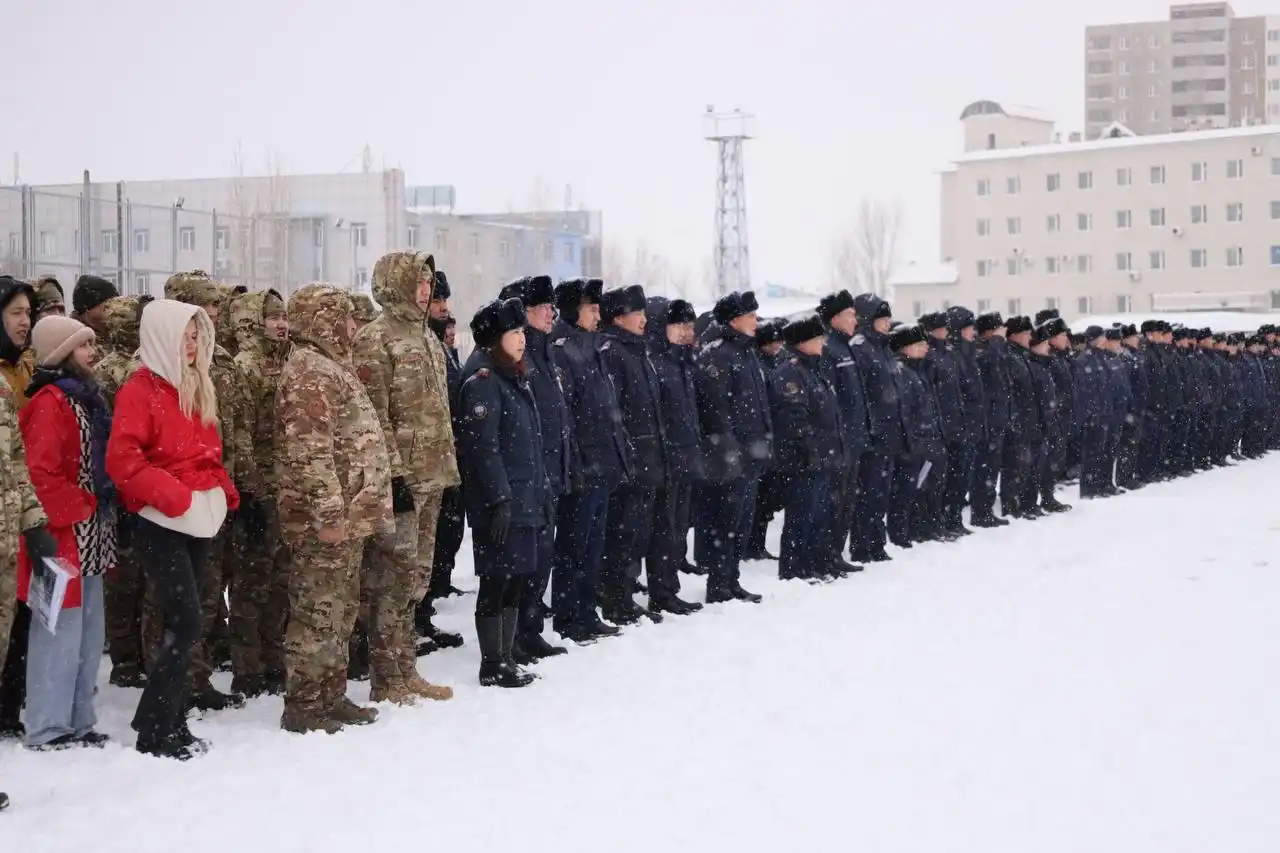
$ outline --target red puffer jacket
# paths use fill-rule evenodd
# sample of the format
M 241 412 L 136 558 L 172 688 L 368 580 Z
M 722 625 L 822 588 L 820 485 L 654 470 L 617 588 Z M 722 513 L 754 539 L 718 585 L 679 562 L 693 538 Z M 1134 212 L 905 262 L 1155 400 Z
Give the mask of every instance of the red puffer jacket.
M 95 495 L 78 485 L 82 451 L 80 428 L 74 411 L 64 392 L 54 385 L 46 385 L 37 392 L 19 414 L 29 476 L 36 494 L 48 517 L 47 529 L 57 542 L 57 556 L 79 569 L 81 565 L 74 526 L 91 518 L 98 507 Z M 18 600 L 27 601 L 31 576 L 31 567 L 24 542 L 21 543 L 18 564 Z M 78 575 L 69 584 L 63 604 L 64 609 L 81 607 L 81 583 Z
M 215 426 L 186 416 L 181 412 L 177 390 L 170 383 L 143 366 L 117 392 L 111 436 L 107 448 L 106 467 L 128 510 L 135 513 L 149 505 L 168 517 L 180 517 L 190 508 L 193 492 L 221 487 L 226 495 L 228 509 L 235 510 L 239 503 L 239 495 L 221 462 L 221 443 Z

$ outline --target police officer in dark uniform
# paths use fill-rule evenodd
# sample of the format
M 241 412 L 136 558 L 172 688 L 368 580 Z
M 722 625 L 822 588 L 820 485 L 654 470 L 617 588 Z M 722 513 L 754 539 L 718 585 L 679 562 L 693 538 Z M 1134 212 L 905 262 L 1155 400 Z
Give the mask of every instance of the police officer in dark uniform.
M 772 453 L 772 428 L 766 382 L 755 342 L 758 304 L 752 292 L 726 294 L 714 306 L 714 337 L 701 348 L 696 358 L 696 381 L 707 481 L 702 493 L 703 517 L 695 535 L 695 557 L 708 571 L 707 603 L 716 603 L 735 599 L 757 603 L 761 597 L 744 589 L 740 583 L 738 538 L 749 534 L 760 476 L 770 467 Z
M 1089 499 L 1107 496 L 1107 446 L 1113 406 L 1108 367 L 1102 349 L 1104 342 L 1104 330 L 1098 326 L 1089 326 L 1084 333 L 1086 347 L 1075 359 L 1078 409 L 1081 422 L 1081 457 L 1080 498 Z
M 889 336 L 889 345 L 896 358 L 893 366 L 905 438 L 894 467 L 887 530 L 889 540 L 899 547 L 912 548 L 914 542 L 951 538 L 942 531 L 941 497 L 944 490 L 947 466 L 943 430 L 934 394 L 922 375 L 928 350 L 926 334 L 920 325 L 902 325 Z
M 980 372 L 985 403 L 985 430 L 983 443 L 979 448 L 975 473 L 971 491 L 971 524 L 976 527 L 991 528 L 1008 525 L 1008 521 L 994 515 L 994 505 L 1004 452 L 1005 435 L 1010 419 L 1010 383 L 1008 375 L 1006 329 L 1004 321 L 999 312 L 989 312 L 976 317 L 975 327 L 980 339 L 976 346 L 976 359 Z
M 924 360 L 922 372 L 936 399 L 947 458 L 946 470 L 937 472 L 937 496 L 941 529 L 951 538 L 971 533 L 962 523 L 963 493 L 956 497 L 958 483 L 962 482 L 967 430 L 964 401 L 961 388 L 961 369 L 949 331 L 947 314 L 940 312 L 923 315 L 919 322 L 928 337 L 928 353 Z
M 775 435 L 776 461 L 786 496 L 784 524 L 778 577 L 816 582 L 836 578 L 830 558 L 831 526 L 838 520 L 840 495 L 837 482 L 845 473 L 845 435 L 837 393 L 821 363 L 827 334 L 821 317 L 813 314 L 799 316 L 782 330 L 789 351 L 772 376 L 770 387 Z
M 767 529 L 776 513 L 783 509 L 785 493 L 779 475 L 771 469 L 761 477 L 752 529 L 749 536 L 744 542 L 743 560 L 776 560 L 776 556 L 768 552 L 766 545 Z M 787 318 L 777 318 L 759 323 L 756 337 L 761 362 L 767 380 L 771 377 L 774 370 L 783 357 L 783 330 L 787 323 Z
M 553 568 L 555 535 L 554 520 L 559 502 L 568 489 L 570 477 L 570 418 L 553 360 L 550 336 L 555 320 L 553 305 L 554 291 L 550 276 L 537 276 L 518 279 L 504 287 L 499 294 L 500 299 L 520 298 L 526 313 L 524 363 L 524 374 L 532 390 L 537 406 L 552 522 L 539 533 L 537 572 L 524 584 L 520 610 L 519 628 L 513 652 L 514 659 L 521 664 L 533 663 L 543 658 L 566 653 L 564 648 L 550 644 L 543 637 L 546 611 L 545 600 Z
M 577 279 L 561 282 L 555 289 L 556 306 L 560 316 L 551 333 L 553 356 L 572 424 L 569 492 L 560 499 L 554 555 L 552 588 L 553 628 L 566 639 L 581 644 L 618 633 L 618 629 L 601 621 L 597 612 L 597 589 L 603 556 L 605 523 L 610 492 L 626 479 L 626 444 L 618 405 L 595 348 L 603 281 Z
M 1075 410 L 1075 389 L 1069 328 L 1055 308 L 1037 313 L 1037 328 L 1041 328 L 1048 341 L 1050 359 L 1048 366 L 1053 379 L 1056 397 L 1054 436 L 1055 443 L 1049 449 L 1049 463 L 1054 483 L 1068 479 L 1069 449 L 1074 445 L 1078 446 L 1078 426 Z M 1050 511 L 1060 511 L 1045 506 L 1042 499 L 1041 507 Z
M 861 459 L 853 532 L 851 538 L 851 557 L 854 563 L 881 562 L 891 559 L 885 550 L 887 539 L 885 520 L 889 507 L 894 460 L 905 450 L 905 437 L 888 337 L 893 314 L 888 302 L 869 292 L 855 297 L 854 304 L 859 326 L 850 347 L 861 377 L 869 416 L 870 446 Z
M 846 540 L 853 550 L 857 550 L 855 523 L 861 463 L 864 455 L 870 451 L 870 431 L 868 411 L 861 373 L 853 356 L 851 342 L 857 331 L 858 319 L 853 296 L 845 289 L 821 298 L 817 312 L 828 328 L 824 344 L 820 368 L 836 390 L 844 432 L 845 466 L 835 484 L 838 494 L 837 512 L 830 529 L 829 563 L 834 572 L 846 574 L 863 570 L 861 565 L 846 562 L 843 557 Z
M 1136 325 L 1126 324 L 1121 329 L 1121 345 L 1118 355 L 1127 368 L 1130 396 L 1128 412 L 1121 429 L 1117 465 L 1117 485 L 1129 491 L 1142 488 L 1145 484 L 1142 474 L 1140 454 L 1144 424 L 1144 414 L 1148 405 L 1148 378 L 1140 345 L 1139 331 Z
M 948 477 L 945 507 L 948 529 L 960 535 L 970 532 L 963 524 L 963 510 L 967 503 L 974 480 L 978 454 L 985 443 L 986 419 L 986 402 L 981 371 L 977 360 L 975 315 L 965 307 L 953 306 L 946 313 L 950 338 L 959 375 L 964 429 L 961 441 L 955 448 L 956 458 L 948 452 Z
M 1064 512 L 1072 507 L 1057 501 L 1055 494 L 1054 454 L 1062 445 L 1062 419 L 1058 417 L 1058 393 L 1052 370 L 1053 365 L 1058 359 L 1051 354 L 1049 340 L 1056 332 L 1061 319 L 1051 318 L 1033 331 L 1026 359 L 1035 392 L 1035 401 L 1039 415 L 1041 439 L 1032 443 L 1033 467 L 1020 502 L 1024 510 L 1037 509 L 1039 514 Z
M 1006 330 L 1007 340 L 1006 363 L 1009 377 L 1010 417 L 1006 431 L 1002 462 L 1000 487 L 1002 514 L 1006 517 L 1035 519 L 1044 514 L 1034 504 L 1035 489 L 1032 480 L 1035 470 L 1036 452 L 1044 440 L 1041 412 L 1036 397 L 1034 384 L 1027 361 L 1033 328 L 1030 317 L 1015 316 L 1008 319 Z M 1033 499 L 1031 507 L 1024 504 L 1024 500 L 1029 494 Z

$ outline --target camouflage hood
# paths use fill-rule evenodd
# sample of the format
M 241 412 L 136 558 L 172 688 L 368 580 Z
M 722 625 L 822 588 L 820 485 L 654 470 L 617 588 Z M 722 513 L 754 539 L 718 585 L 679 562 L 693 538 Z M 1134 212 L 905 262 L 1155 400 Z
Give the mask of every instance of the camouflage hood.
M 433 256 L 428 253 L 401 251 L 386 254 L 376 262 L 373 273 L 372 286 L 373 297 L 382 307 L 389 314 L 410 323 L 423 323 L 427 312 L 417 306 L 416 299 L 419 282 L 425 276 L 434 280 L 435 264 Z
M 337 362 L 350 365 L 351 361 L 351 339 L 347 336 L 346 320 L 355 310 L 349 293 L 339 286 L 322 283 L 311 283 L 294 292 L 287 306 L 291 324 L 291 336 L 296 343 L 313 347 Z
M 232 319 L 234 301 L 242 295 L 248 292 L 246 287 L 242 285 L 230 285 L 219 283 L 218 288 L 221 297 L 219 318 L 216 331 L 218 344 L 233 355 L 238 351 L 235 331 Z
M 289 341 L 275 341 L 266 339 L 264 318 L 267 314 L 287 310 L 283 299 L 275 289 L 246 293 L 231 300 L 223 311 L 230 314 L 230 321 L 234 332 L 238 352 L 248 352 L 270 356 L 282 356 L 288 351 Z
M 222 296 L 218 284 L 203 271 L 195 270 L 188 272 L 175 273 L 166 281 L 164 291 L 165 298 L 198 307 L 221 304 Z
M 351 296 L 355 309 L 355 319 L 360 322 L 365 323 L 371 322 L 378 317 L 380 310 L 369 295 L 361 293 L 352 293 Z
M 65 297 L 60 284 L 55 277 L 46 277 L 30 283 L 34 287 L 35 298 L 32 308 L 33 321 L 42 312 L 60 305 L 65 313 Z
M 123 296 L 110 299 L 105 303 L 106 342 L 110 350 L 127 357 L 135 353 L 140 346 L 139 335 L 140 309 L 152 297 Z

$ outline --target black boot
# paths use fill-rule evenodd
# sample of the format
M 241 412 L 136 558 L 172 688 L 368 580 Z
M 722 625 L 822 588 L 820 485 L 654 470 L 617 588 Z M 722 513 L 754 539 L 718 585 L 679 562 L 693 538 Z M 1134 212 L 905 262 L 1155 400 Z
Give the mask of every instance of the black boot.
M 9 807 L 10 801 L 8 795 L 3 792 L 0 792 L 0 811 L 3 811 Z
M 440 648 L 457 648 L 463 646 L 464 640 L 461 635 L 442 630 L 433 624 L 431 616 L 428 615 L 420 631 L 421 636 L 432 641 Z
M 212 686 L 210 682 L 206 681 L 190 691 L 187 698 L 187 706 L 188 710 L 211 711 L 217 711 L 242 708 L 245 704 L 245 696 L 237 692 L 223 693 Z
M 515 650 L 521 651 L 535 662 L 545 658 L 567 654 L 567 648 L 560 646 L 552 645 L 539 633 L 526 632 L 517 637 Z
M 109 678 L 109 683 L 113 686 L 130 689 L 140 689 L 145 687 L 147 683 L 146 675 L 137 667 L 130 665 L 123 666 L 113 666 Z
M 479 681 L 482 686 L 495 686 L 507 688 L 518 688 L 525 687 L 533 681 L 533 676 L 528 673 L 520 672 L 506 660 L 503 647 L 504 620 L 502 616 L 484 616 L 476 615 L 477 638 L 481 649 L 482 659 L 479 674 Z
M 650 599 L 650 613 L 670 613 L 674 615 L 689 615 L 702 609 L 702 605 L 686 601 L 673 594 Z
M 519 664 L 515 661 L 514 654 L 515 638 L 518 632 L 519 620 L 519 608 L 507 608 L 502 611 L 502 646 L 503 656 L 507 663 L 519 673 L 534 679 L 540 677 L 535 673 L 528 672 Z M 530 660 L 529 664 L 537 661 Z

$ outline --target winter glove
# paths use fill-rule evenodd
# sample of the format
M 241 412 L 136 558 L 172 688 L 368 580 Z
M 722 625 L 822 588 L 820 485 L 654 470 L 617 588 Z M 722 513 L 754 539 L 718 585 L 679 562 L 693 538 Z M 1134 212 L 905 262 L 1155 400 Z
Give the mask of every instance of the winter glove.
M 23 535 L 29 560 L 33 563 L 44 558 L 53 559 L 57 554 L 57 542 L 43 524 L 23 531 Z
M 511 510 L 508 502 L 502 502 L 493 507 L 488 531 L 491 542 L 495 545 L 501 545 L 505 543 L 511 520 Z
M 266 507 L 252 492 L 240 491 L 241 503 L 236 515 L 244 521 L 247 530 L 251 536 L 265 536 L 268 528 L 268 516 Z
M 547 526 L 553 528 L 555 524 L 555 503 L 552 496 L 548 494 L 545 499 L 544 504 L 544 509 Z
M 410 513 L 415 511 L 415 504 L 412 491 L 405 481 L 403 477 L 392 477 L 392 484 L 393 511 L 395 514 Z

